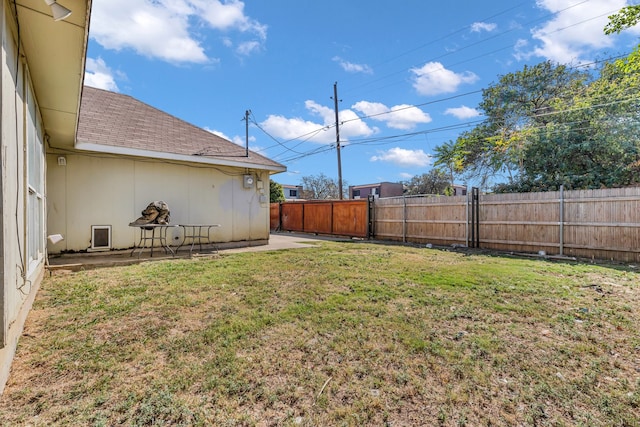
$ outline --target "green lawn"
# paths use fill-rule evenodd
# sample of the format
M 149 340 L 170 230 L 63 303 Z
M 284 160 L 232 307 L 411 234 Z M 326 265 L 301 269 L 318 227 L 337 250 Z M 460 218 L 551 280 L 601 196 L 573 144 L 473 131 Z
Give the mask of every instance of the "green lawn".
M 29 318 L 0 407 L 0 418 L 7 425 L 58 425 L 389 426 L 443 425 L 448 426 L 640 426 L 640 276 L 638 269 L 457 253 L 426 249 L 358 243 L 321 242 L 317 248 L 223 255 L 210 259 L 180 259 L 46 277 Z

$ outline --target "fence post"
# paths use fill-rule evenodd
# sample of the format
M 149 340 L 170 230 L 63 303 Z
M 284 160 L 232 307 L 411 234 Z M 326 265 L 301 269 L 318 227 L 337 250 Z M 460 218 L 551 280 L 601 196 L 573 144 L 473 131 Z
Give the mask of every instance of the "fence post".
M 368 195 L 367 212 L 368 229 L 367 230 L 367 239 L 370 239 L 375 236 L 374 223 L 375 220 L 374 215 L 374 211 L 375 197 L 372 195 Z
M 564 235 L 564 185 L 560 185 L 560 192 L 559 221 L 560 219 L 559 226 L 559 255 L 563 257 Z
M 331 232 L 333 235 L 335 231 L 334 228 L 334 203 L 336 203 L 332 201 L 330 205 L 331 206 L 330 219 L 331 224 L 330 225 Z
M 465 211 L 466 217 L 465 239 L 465 243 L 468 248 L 469 246 L 469 203 L 471 192 L 467 191 L 466 207 Z
M 406 197 L 403 193 L 403 243 L 406 243 L 407 223 L 407 210 Z
M 472 187 L 472 196 L 471 219 L 471 247 L 478 248 L 480 247 L 479 228 L 479 188 L 475 187 Z

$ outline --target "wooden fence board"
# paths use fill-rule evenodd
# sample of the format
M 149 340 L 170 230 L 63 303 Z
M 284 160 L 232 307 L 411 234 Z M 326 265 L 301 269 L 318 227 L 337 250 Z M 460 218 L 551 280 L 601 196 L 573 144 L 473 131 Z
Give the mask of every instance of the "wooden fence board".
M 282 230 L 304 232 L 304 210 L 305 206 L 301 203 L 284 203 L 280 205 L 281 211 L 280 215 L 281 221 L 280 225 Z
M 318 234 L 332 234 L 332 222 L 333 218 L 332 215 L 333 207 L 332 203 L 328 202 L 326 203 L 305 203 L 305 213 L 303 227 L 303 231 Z

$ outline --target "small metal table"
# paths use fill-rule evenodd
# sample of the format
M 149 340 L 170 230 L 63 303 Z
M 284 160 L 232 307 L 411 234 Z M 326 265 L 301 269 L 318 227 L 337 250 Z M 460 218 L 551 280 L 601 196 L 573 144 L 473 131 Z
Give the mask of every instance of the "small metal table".
M 153 257 L 154 243 L 158 242 L 160 247 L 164 250 L 165 254 L 171 253 L 172 257 L 175 255 L 175 251 L 171 248 L 167 242 L 167 230 L 170 228 L 176 227 L 176 225 L 161 224 L 155 224 L 133 225 L 128 226 L 140 229 L 140 238 L 138 243 L 132 250 L 130 256 L 134 256 L 133 255 L 137 249 L 139 258 L 144 249 L 150 249 L 150 256 Z
M 183 229 L 183 238 L 179 246 L 175 250 L 176 254 L 180 248 L 185 245 L 189 245 L 186 240 L 191 239 L 190 246 L 190 257 L 196 244 L 198 244 L 200 252 L 202 249 L 202 244 L 211 244 L 210 233 L 212 228 L 216 228 L 222 226 L 219 224 L 179 224 L 178 226 Z

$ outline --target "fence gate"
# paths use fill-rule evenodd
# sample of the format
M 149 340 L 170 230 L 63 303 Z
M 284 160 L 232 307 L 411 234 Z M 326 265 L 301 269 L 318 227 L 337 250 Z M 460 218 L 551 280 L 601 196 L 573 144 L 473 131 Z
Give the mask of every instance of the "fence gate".
M 323 200 L 288 202 L 272 204 L 271 213 L 271 229 L 277 229 L 281 231 L 288 231 L 357 237 L 369 238 L 373 223 L 370 218 L 371 209 L 369 200 Z

